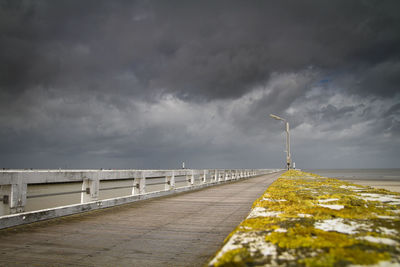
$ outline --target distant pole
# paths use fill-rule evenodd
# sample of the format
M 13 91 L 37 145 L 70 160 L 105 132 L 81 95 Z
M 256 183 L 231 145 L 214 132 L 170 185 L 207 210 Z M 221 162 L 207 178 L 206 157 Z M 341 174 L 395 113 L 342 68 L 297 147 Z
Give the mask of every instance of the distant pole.
M 182 169 L 185 169 L 185 162 L 182 162 Z
M 291 160 L 290 143 L 290 132 L 289 123 L 284 119 L 278 116 L 271 114 L 270 113 L 270 117 L 276 119 L 276 120 L 280 120 L 284 122 L 286 122 L 286 130 L 285 128 L 286 134 L 286 161 L 287 169 L 289 170 L 291 166 Z
M 286 141 L 287 157 L 287 167 L 289 171 L 291 165 L 291 161 L 290 144 L 290 137 L 289 124 L 290 123 L 286 122 Z

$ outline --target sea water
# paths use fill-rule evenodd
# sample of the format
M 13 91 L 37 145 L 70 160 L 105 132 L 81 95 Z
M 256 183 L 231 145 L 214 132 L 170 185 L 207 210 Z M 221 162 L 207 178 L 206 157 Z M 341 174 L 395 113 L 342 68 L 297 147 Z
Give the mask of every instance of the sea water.
M 325 177 L 336 178 L 346 180 L 362 180 L 385 181 L 400 181 L 400 169 L 399 168 L 395 169 L 317 169 L 303 170 L 305 171 L 317 174 Z

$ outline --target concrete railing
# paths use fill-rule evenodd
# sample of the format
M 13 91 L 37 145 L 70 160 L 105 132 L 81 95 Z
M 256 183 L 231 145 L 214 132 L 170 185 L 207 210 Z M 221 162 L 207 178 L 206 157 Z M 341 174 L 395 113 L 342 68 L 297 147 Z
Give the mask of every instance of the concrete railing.
M 0 171 L 0 229 L 16 225 L 97 209 L 115 206 L 139 200 L 192 190 L 239 179 L 248 178 L 278 171 L 277 169 L 231 169 L 227 170 L 209 169 L 202 170 L 186 169 L 179 170 L 6 170 Z M 25 212 L 25 207 L 30 199 L 53 196 L 67 195 L 70 194 L 80 194 L 80 203 L 47 209 L 42 209 L 35 211 Z M 56 188 L 65 183 L 81 183 L 81 190 L 66 191 L 42 194 L 29 194 L 28 186 L 47 185 Z M 130 193 L 123 196 L 99 200 L 99 192 L 103 190 L 123 189 L 128 189 Z M 101 183 L 109 181 L 124 181 L 124 186 L 111 187 L 107 188 L 101 187 Z M 160 190 L 147 193 L 146 185 L 158 185 Z M 157 179 L 157 183 L 148 182 Z M 177 186 L 178 179 L 182 186 Z

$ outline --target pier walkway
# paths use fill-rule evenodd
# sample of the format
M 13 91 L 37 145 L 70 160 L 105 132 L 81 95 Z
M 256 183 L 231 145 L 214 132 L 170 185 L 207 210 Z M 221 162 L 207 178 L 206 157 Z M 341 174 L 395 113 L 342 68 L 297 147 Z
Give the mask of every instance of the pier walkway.
M 0 266 L 102 266 L 203 266 L 222 245 L 224 239 L 248 214 L 252 204 L 282 172 L 278 172 L 248 179 L 236 181 L 195 191 L 146 200 L 106 209 L 94 211 L 6 229 L 0 231 Z

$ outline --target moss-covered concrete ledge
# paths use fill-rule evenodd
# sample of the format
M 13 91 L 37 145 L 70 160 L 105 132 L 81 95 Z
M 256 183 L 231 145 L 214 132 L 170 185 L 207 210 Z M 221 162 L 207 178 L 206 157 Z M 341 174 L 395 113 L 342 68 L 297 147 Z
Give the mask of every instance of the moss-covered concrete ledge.
M 286 172 L 270 186 L 262 196 L 254 202 L 252 210 L 248 217 L 226 238 L 224 245 L 209 263 L 210 266 L 358 266 L 362 265 L 387 266 L 400 266 L 400 193 L 353 184 L 335 179 L 321 177 L 317 175 L 294 170 Z

